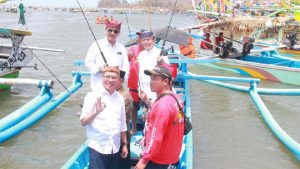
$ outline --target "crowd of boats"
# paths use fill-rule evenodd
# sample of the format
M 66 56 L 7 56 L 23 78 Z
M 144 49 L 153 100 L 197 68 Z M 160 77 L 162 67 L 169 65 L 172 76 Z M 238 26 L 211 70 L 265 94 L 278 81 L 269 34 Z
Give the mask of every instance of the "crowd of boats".
M 150 10 L 142 8 L 83 8 L 83 11 L 86 12 L 104 13 L 117 14 L 147 14 L 149 13 L 154 14 L 169 15 L 173 12 L 172 11 L 164 9 L 159 8 L 154 10 L 155 9 Z M 26 9 L 30 11 L 55 11 L 74 12 L 81 12 L 81 10 L 80 8 L 76 8 L 56 7 L 42 7 L 32 6 L 28 6 Z M 4 6 L 0 6 L 0 12 L 18 13 L 18 9 L 16 5 L 7 6 L 3 5 Z M 193 12 L 189 11 L 177 11 L 176 13 L 180 15 L 193 15 Z

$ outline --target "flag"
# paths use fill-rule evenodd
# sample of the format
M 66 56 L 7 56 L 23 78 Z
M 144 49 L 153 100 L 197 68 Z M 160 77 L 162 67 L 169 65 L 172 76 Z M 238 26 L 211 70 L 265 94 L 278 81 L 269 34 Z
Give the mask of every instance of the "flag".
M 300 22 L 300 10 L 295 10 L 294 13 L 294 17 L 297 22 Z
M 25 13 L 24 8 L 24 6 L 21 2 L 19 6 L 20 13 L 19 22 L 17 23 L 24 25 L 26 24 L 25 19 L 24 11 Z

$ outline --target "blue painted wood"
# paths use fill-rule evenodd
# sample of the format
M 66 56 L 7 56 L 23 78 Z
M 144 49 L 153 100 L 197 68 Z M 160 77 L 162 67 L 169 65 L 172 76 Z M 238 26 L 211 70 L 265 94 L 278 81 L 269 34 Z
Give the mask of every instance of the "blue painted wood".
M 271 130 L 276 137 L 294 154 L 298 161 L 299 159 L 300 161 L 300 144 L 298 143 L 287 134 L 280 126 L 273 117 L 261 99 L 258 94 L 256 90 L 256 85 L 254 85 L 250 91 L 250 95 L 255 104 L 259 111 L 265 122 Z
M 259 94 L 272 95 L 282 95 L 295 96 L 299 96 L 300 94 L 300 89 L 273 89 L 257 88 L 257 83 L 253 82 L 251 82 L 250 87 L 248 87 L 232 84 L 225 83 L 213 80 L 203 80 L 206 82 L 221 86 L 227 88 L 231 89 L 245 92 L 249 92 L 251 97 L 257 108 L 261 114 L 265 122 L 271 130 L 276 137 L 289 149 L 297 159 L 298 160 L 300 160 L 300 144 L 297 142 L 286 133 L 280 126 L 272 116 L 271 114 L 260 97 Z
M 279 89 L 261 88 L 257 88 L 257 90 L 258 94 L 265 95 L 273 95 L 290 96 L 300 96 L 300 89 Z M 213 80 L 202 80 L 205 82 L 213 84 L 227 88 L 234 90 L 242 91 L 244 92 L 248 92 L 250 91 L 250 87 L 247 87 L 239 85 L 227 83 L 222 82 Z
M 53 99 L 45 105 L 38 110 L 33 113 L 28 117 L 12 127 L 1 132 L 0 135 L 0 143 L 1 143 L 15 136 L 26 129 L 27 128 L 34 124 L 53 110 L 62 103 L 74 93 L 82 86 L 82 83 L 80 74 L 75 74 L 74 79 L 72 85 L 67 89 L 69 90 L 63 92 L 54 99 Z
M 182 78 L 198 80 L 211 80 L 224 81 L 241 82 L 247 82 L 251 83 L 252 82 L 259 83 L 260 81 L 260 79 L 252 78 L 241 78 L 233 77 L 217 76 L 202 75 L 198 75 L 191 73 L 187 73 L 189 74 L 181 74 L 177 76 L 181 78 Z
M 6 116 L 1 119 L 0 120 L 0 132 L 1 132 L 13 126 L 23 120 L 29 116 L 38 109 L 49 101 L 52 97 L 53 96 L 51 92 L 49 87 L 43 87 L 41 90 L 40 94 L 32 100 L 20 108 Z

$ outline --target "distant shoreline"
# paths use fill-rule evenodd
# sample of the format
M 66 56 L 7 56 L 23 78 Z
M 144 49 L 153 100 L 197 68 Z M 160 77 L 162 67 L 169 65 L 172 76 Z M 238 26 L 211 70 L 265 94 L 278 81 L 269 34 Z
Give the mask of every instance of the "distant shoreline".
M 112 14 L 126 14 L 124 13 L 131 14 L 149 14 L 147 13 L 156 14 L 171 14 L 172 12 L 171 10 L 159 8 L 151 8 L 151 10 L 144 8 L 96 8 L 83 8 L 84 13 L 85 12 L 95 12 L 101 14 L 107 14 L 105 13 Z M 47 7 L 39 6 L 41 7 L 35 6 L 28 6 L 27 5 L 26 10 L 35 11 L 56 11 L 75 12 L 81 12 L 81 8 L 76 8 L 56 7 Z M 0 8 L 0 12 L 6 12 L 17 13 L 18 9 L 14 6 L 2 6 L 4 7 Z M 193 11 L 183 10 L 176 10 L 175 12 L 176 14 L 185 15 L 193 15 Z

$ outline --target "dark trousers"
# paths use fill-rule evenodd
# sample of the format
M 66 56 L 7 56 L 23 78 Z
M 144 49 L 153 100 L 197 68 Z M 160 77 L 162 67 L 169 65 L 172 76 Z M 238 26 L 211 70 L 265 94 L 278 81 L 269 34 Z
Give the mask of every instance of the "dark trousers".
M 177 164 L 179 163 L 173 164 L 168 164 L 166 165 L 154 163 L 151 161 L 147 164 L 147 165 L 145 169 L 177 169 Z
M 102 154 L 98 152 L 93 149 L 89 148 L 89 152 L 90 162 L 89 169 L 117 169 L 119 168 L 118 161 L 118 157 L 119 153 L 111 154 Z

